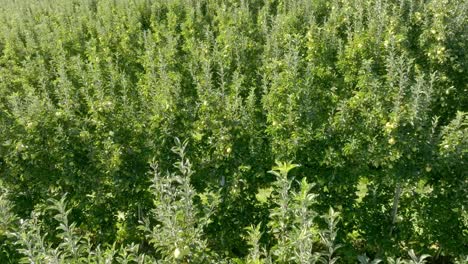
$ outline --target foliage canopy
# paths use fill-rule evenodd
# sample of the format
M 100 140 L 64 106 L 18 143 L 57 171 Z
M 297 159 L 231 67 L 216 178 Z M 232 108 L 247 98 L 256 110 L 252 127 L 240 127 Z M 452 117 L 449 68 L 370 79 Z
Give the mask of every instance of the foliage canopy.
M 445 259 L 463 262 L 468 254 L 468 186 L 467 163 L 468 141 L 468 2 L 464 0 L 132 0 L 26 0 L 22 1 L 0 0 L 0 239 L 0 263 L 56 263 L 145 263 L 162 261 L 166 263 L 342 263 L 378 263 L 377 258 L 389 262 L 423 263 L 429 253 L 434 261 Z

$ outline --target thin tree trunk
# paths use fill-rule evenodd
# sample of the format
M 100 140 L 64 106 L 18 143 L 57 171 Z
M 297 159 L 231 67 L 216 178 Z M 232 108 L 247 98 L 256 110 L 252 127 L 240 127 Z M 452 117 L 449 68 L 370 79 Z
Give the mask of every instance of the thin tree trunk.
M 401 195 L 402 189 L 401 183 L 402 182 L 398 181 L 396 187 L 393 203 L 392 213 L 391 220 L 392 218 L 392 223 L 390 229 L 390 234 L 388 235 L 392 236 L 392 235 L 396 221 L 398 209 L 399 200 Z

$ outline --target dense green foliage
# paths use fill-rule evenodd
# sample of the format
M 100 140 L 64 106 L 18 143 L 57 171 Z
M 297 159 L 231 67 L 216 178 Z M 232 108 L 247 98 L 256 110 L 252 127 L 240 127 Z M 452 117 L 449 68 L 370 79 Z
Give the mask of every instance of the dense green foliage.
M 0 263 L 135 263 L 314 263 L 374 263 L 365 256 L 402 264 L 398 258 L 409 258 L 408 263 L 424 263 L 428 253 L 436 260 L 465 261 L 468 254 L 468 46 L 468 1 L 462 0 L 62 0 L 0 0 Z

